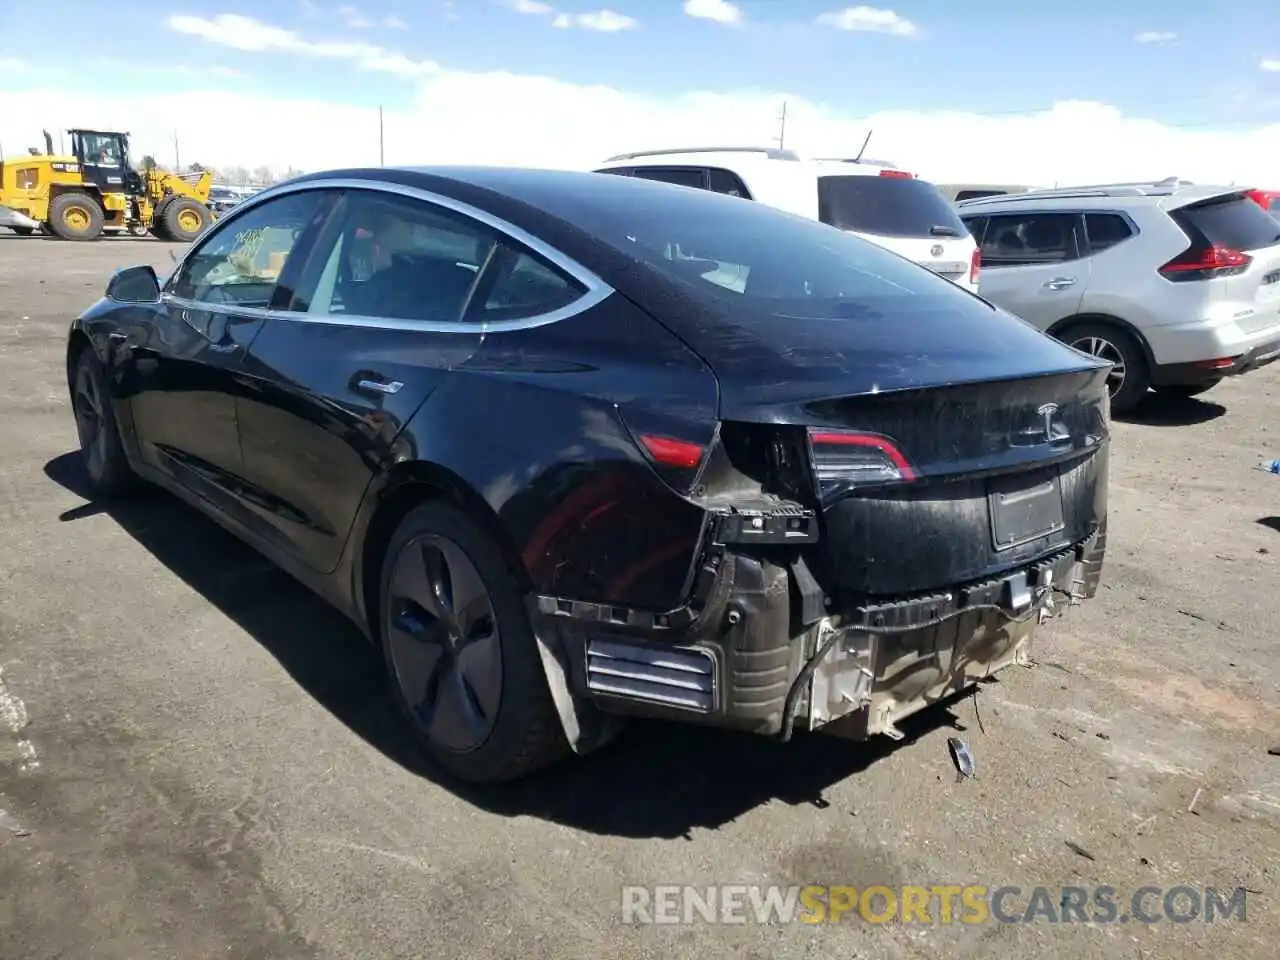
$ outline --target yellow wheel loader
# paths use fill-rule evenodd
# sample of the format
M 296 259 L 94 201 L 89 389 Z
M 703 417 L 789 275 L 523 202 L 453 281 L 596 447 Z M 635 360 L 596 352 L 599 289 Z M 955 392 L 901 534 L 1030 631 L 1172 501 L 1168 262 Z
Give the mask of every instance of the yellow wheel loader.
M 208 202 L 212 173 L 208 171 L 185 177 L 154 168 L 140 173 L 130 165 L 128 133 L 70 129 L 71 155 L 54 155 L 51 136 L 45 131 L 45 155 L 33 148 L 30 155 L 0 160 L 0 225 L 25 236 L 39 231 L 67 240 L 94 240 L 107 231 L 126 231 L 136 236 L 151 234 L 163 240 L 190 242 L 214 220 Z

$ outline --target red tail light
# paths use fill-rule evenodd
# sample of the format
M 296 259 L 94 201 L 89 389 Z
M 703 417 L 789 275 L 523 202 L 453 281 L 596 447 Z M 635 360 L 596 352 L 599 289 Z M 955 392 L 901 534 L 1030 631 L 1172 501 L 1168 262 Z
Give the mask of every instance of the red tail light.
M 692 469 L 699 466 L 705 453 L 705 448 L 699 444 L 674 438 L 645 434 L 640 437 L 642 444 L 657 464 L 680 469 Z
M 903 454 L 892 440 L 882 435 L 851 431 L 810 428 L 808 432 L 815 475 L 819 482 L 829 481 L 878 482 L 915 480 L 916 474 Z
M 1170 281 L 1179 282 L 1210 279 L 1237 275 L 1244 272 L 1252 262 L 1252 257 L 1242 252 L 1218 246 L 1193 246 L 1161 267 L 1158 272 Z
M 1260 190 L 1257 189 L 1246 191 L 1245 195 L 1270 213 L 1272 203 L 1278 198 L 1280 198 L 1280 192 L 1276 191 Z
M 909 172 L 895 169 L 882 169 L 879 173 L 880 177 L 904 179 L 914 179 L 915 175 Z
M 970 284 L 977 285 L 981 264 L 981 255 L 979 250 L 976 246 L 972 253 L 969 280 Z

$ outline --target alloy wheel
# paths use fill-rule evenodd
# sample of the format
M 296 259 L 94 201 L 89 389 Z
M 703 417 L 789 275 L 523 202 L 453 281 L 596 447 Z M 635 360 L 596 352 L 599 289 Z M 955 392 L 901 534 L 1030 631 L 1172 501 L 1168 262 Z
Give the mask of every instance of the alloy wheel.
M 1113 365 L 1108 375 L 1108 388 L 1112 397 L 1123 388 L 1126 375 L 1124 355 L 1115 344 L 1105 338 L 1097 336 L 1086 336 L 1069 344 L 1074 348 L 1108 362 Z
M 454 753 L 466 753 L 482 745 L 494 727 L 500 705 L 503 668 L 499 632 L 492 599 L 471 558 L 456 544 L 443 536 L 429 535 L 408 542 L 396 557 L 389 582 L 389 647 L 394 675 L 404 699 L 433 744 Z
M 90 476 L 100 476 L 104 465 L 106 437 L 104 418 L 103 401 L 88 363 L 82 363 L 76 373 L 73 395 L 73 408 L 80 443 Z

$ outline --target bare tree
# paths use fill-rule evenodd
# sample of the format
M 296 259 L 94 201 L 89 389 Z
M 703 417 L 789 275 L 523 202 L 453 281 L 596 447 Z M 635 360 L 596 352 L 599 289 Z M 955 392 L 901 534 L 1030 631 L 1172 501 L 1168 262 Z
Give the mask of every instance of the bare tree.
M 265 185 L 269 185 L 275 182 L 275 177 L 273 171 L 268 167 L 264 165 L 259 167 L 254 170 L 254 178 L 255 182 Z

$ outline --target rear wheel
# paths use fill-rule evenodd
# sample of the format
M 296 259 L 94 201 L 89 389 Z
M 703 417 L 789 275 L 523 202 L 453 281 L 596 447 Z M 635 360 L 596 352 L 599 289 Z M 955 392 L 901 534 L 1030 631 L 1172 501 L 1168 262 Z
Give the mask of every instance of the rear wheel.
M 1187 399 L 1198 396 L 1206 392 L 1221 382 L 1221 378 L 1196 384 L 1171 384 L 1158 386 L 1154 388 L 1158 395 L 1174 399 Z
M 184 197 L 177 197 L 166 203 L 160 215 L 166 232 L 171 239 L 180 242 L 192 242 L 212 221 L 212 217 L 207 207 L 192 199 Z
M 1078 350 L 1113 364 L 1108 380 L 1112 411 L 1117 414 L 1130 410 L 1144 397 L 1150 385 L 1148 365 L 1141 347 L 1133 336 L 1121 328 L 1109 324 L 1089 322 L 1074 325 L 1058 334 L 1059 339 Z
M 81 241 L 97 239 L 102 233 L 104 221 L 102 210 L 94 199 L 86 194 L 78 192 L 62 193 L 51 202 L 49 212 L 49 227 L 55 235 L 64 240 Z
M 424 751 L 440 766 L 463 781 L 481 783 L 509 780 L 529 774 L 563 756 L 567 746 L 549 691 L 521 593 L 500 548 L 484 530 L 457 507 L 434 500 L 414 509 L 402 520 L 388 546 L 383 565 L 380 600 L 380 632 L 392 695 Z
M 104 370 L 91 348 L 86 347 L 79 355 L 72 376 L 72 404 L 85 469 L 91 485 L 98 494 L 110 496 L 126 492 L 136 485 L 137 479 L 128 462 L 123 446 Z

